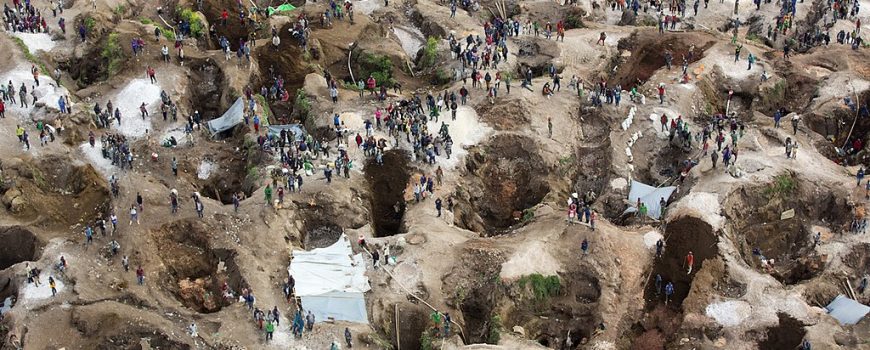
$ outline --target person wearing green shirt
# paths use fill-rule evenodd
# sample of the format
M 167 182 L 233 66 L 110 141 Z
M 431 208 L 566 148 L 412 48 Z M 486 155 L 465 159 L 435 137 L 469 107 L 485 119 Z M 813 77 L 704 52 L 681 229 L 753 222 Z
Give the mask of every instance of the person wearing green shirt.
M 266 328 L 266 340 L 272 340 L 275 326 L 273 322 L 269 321 L 266 325 L 265 330 Z
M 270 184 L 267 184 L 267 185 L 264 191 L 265 195 L 265 200 L 267 205 L 270 205 L 272 201 L 272 189 Z

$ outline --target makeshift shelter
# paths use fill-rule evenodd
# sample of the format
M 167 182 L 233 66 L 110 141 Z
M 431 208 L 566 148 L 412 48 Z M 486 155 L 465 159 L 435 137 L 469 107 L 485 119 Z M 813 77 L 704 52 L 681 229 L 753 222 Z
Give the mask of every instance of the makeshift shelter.
M 666 203 L 677 187 L 671 186 L 658 188 L 632 180 L 628 198 L 631 206 L 624 212 L 627 213 L 637 212 L 638 208 L 636 206 L 638 199 L 647 207 L 647 216 L 655 219 L 661 219 L 662 209 L 660 203 L 663 198 Z
M 366 269 L 362 254 L 353 255 L 350 242 L 346 235 L 342 234 L 336 243 L 328 247 L 315 249 L 310 251 L 294 250 L 288 272 L 295 280 L 295 295 L 301 299 L 302 308 L 312 312 L 318 320 L 331 319 L 363 323 L 368 323 L 364 293 L 370 290 L 369 282 L 365 273 Z
M 270 136 L 276 137 L 280 135 L 281 130 L 285 130 L 288 132 L 292 132 L 297 142 L 303 141 L 304 139 L 305 130 L 301 124 L 288 124 L 284 125 L 271 125 L 267 127 L 267 131 Z
M 288 3 L 286 3 L 276 7 L 269 7 L 268 6 L 267 11 L 270 16 L 275 12 L 282 12 L 294 10 L 296 7 Z
M 243 122 L 245 104 L 243 98 L 239 97 L 235 102 L 221 117 L 208 121 L 206 125 L 212 136 L 230 129 Z
M 855 300 L 849 298 L 839 294 L 830 304 L 825 307 L 827 310 L 829 315 L 836 319 L 843 325 L 852 325 L 857 324 L 870 310 L 869 306 L 862 304 Z

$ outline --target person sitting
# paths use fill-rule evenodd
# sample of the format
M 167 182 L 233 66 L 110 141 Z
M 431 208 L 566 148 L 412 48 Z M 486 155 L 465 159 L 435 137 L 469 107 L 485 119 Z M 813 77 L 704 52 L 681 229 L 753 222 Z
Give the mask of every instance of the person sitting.
M 548 98 L 552 95 L 552 90 L 550 87 L 549 83 L 545 83 L 545 84 L 542 89 L 542 94 Z

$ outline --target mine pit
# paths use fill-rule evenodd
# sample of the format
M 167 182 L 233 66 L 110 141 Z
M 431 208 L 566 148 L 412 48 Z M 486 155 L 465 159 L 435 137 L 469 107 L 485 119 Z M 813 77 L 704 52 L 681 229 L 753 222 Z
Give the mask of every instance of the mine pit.
M 365 177 L 371 191 L 370 204 L 373 225 L 376 238 L 395 235 L 402 230 L 402 220 L 405 210 L 405 192 L 411 178 L 407 151 L 391 150 L 384 153 L 383 160 L 383 165 L 377 165 L 374 159 L 369 159 L 364 167 Z
M 668 306 L 675 309 L 680 309 L 683 301 L 688 296 L 694 277 L 703 266 L 703 261 L 716 257 L 719 253 L 717 245 L 718 239 L 710 224 L 698 218 L 692 217 L 682 217 L 671 222 L 667 223 L 665 237 L 666 248 L 661 258 L 656 260 L 646 288 L 645 295 L 648 310 L 659 304 L 665 304 L 664 286 L 671 281 L 674 286 L 674 293 Z M 686 257 L 690 251 L 694 254 L 694 263 L 691 275 L 687 273 Z M 654 281 L 656 275 L 661 275 L 662 279 L 661 291 L 657 294 Z
M 38 260 L 41 252 L 42 244 L 36 236 L 29 230 L 21 226 L 13 226 L 9 227 L 0 228 L 0 242 L 4 242 L 0 247 L 0 270 L 4 270 L 18 263 Z

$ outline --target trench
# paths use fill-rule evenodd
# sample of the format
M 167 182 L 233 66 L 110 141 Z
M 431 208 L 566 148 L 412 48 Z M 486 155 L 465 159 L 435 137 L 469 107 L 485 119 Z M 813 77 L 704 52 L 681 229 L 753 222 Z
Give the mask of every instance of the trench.
M 245 142 L 243 135 L 234 135 L 232 141 L 211 147 L 216 152 L 210 156 L 217 169 L 205 179 L 196 178 L 198 191 L 204 196 L 219 201 L 224 204 L 233 204 L 232 198 L 233 194 L 238 194 L 241 199 L 249 197 L 253 194 L 256 184 L 254 180 L 259 178 L 250 172 L 258 170 L 257 166 L 266 156 L 255 143 Z
M 195 59 L 190 61 L 190 75 L 188 89 L 189 103 L 191 107 L 190 114 L 195 111 L 199 111 L 203 121 L 206 121 L 220 117 L 226 108 L 227 104 L 224 99 L 225 77 L 223 72 L 210 58 L 205 59 Z
M 385 151 L 383 158 L 383 165 L 378 165 L 374 159 L 368 159 L 364 169 L 365 177 L 369 186 L 371 195 L 370 204 L 375 237 L 381 237 L 391 236 L 400 232 L 402 228 L 402 221 L 405 210 L 405 191 L 409 183 L 410 177 L 409 161 L 407 152 L 398 150 Z
M 668 304 L 669 308 L 680 310 L 684 299 L 688 296 L 694 277 L 703 266 L 705 260 L 715 258 L 719 254 L 717 245 L 718 240 L 710 224 L 698 218 L 692 217 L 682 217 L 671 222 L 667 223 L 665 239 L 666 248 L 662 257 L 656 260 L 645 290 L 645 296 L 648 311 L 665 302 L 664 287 L 668 282 L 672 282 L 674 287 L 672 299 Z M 687 274 L 688 267 L 685 263 L 688 252 L 693 252 L 694 260 L 692 274 Z M 662 279 L 661 290 L 657 293 L 655 285 L 655 275 L 661 275 Z
M 703 58 L 705 50 L 713 46 L 714 41 L 704 41 L 696 35 L 669 33 L 661 35 L 653 31 L 646 31 L 641 33 L 634 34 L 619 41 L 618 46 L 619 50 L 630 50 L 632 54 L 622 63 L 618 55 L 615 59 L 618 67 L 609 80 L 611 85 L 621 85 L 623 89 L 627 90 L 643 84 L 658 70 L 666 66 L 663 50 L 668 49 L 672 55 L 672 70 L 679 70 L 684 56 L 690 64 Z M 690 58 L 689 49 L 694 45 L 693 53 Z

